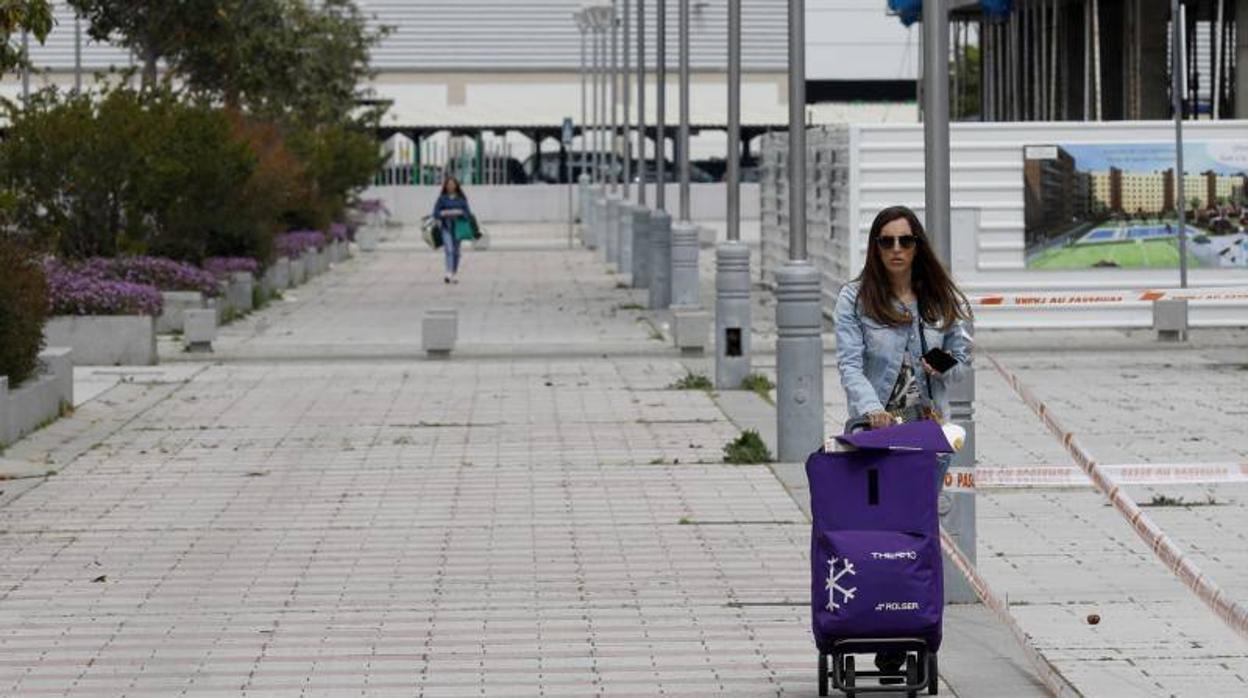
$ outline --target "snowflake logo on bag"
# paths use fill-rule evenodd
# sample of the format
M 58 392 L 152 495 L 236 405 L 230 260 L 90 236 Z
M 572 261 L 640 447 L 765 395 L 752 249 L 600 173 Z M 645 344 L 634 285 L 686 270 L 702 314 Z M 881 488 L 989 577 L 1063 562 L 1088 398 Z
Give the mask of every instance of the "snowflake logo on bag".
M 838 558 L 833 557 L 828 560 L 829 572 L 826 585 L 829 595 L 827 610 L 834 611 L 853 599 L 856 592 L 856 587 L 848 588 L 842 587 L 838 582 L 846 575 L 857 576 L 852 563 L 846 559 L 841 558 L 842 567 L 838 572 L 837 567 Z M 843 599 L 841 604 L 836 604 L 836 595 L 839 591 Z

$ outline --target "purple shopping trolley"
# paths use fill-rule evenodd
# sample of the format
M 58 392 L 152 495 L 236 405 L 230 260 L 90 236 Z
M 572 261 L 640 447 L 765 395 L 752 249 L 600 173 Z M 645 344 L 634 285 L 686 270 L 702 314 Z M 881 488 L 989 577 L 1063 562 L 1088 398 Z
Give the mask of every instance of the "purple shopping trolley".
M 828 681 L 851 697 L 857 693 L 902 692 L 915 697 L 920 690 L 937 693 L 937 653 L 942 638 L 943 586 L 937 503 L 939 488 L 938 454 L 952 451 L 937 423 L 921 421 L 872 431 L 852 433 L 836 438 L 855 450 L 814 453 L 805 463 L 811 495 L 812 626 L 819 655 L 819 695 L 828 695 Z M 882 652 L 892 656 L 891 665 L 874 672 L 855 667 L 855 655 L 871 655 Z

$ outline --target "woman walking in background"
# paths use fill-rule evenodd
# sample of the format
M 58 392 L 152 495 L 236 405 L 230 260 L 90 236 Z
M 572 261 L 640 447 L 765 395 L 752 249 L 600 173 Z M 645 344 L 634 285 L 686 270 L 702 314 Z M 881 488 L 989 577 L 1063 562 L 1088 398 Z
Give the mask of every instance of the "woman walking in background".
M 458 180 L 452 176 L 448 176 L 445 180 L 432 214 L 439 225 L 442 245 L 445 256 L 445 269 L 444 282 L 448 284 L 458 283 L 457 274 L 461 258 L 461 241 L 474 239 L 474 234 L 471 210 Z

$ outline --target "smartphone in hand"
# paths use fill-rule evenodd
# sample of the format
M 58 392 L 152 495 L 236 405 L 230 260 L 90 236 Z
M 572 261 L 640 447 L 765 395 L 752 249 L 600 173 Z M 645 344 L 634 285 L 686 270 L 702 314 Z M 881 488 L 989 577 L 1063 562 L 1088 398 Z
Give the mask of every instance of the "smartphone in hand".
M 943 374 L 958 363 L 956 359 L 951 354 L 944 350 L 939 348 L 933 348 L 923 355 L 923 359 L 935 370 Z

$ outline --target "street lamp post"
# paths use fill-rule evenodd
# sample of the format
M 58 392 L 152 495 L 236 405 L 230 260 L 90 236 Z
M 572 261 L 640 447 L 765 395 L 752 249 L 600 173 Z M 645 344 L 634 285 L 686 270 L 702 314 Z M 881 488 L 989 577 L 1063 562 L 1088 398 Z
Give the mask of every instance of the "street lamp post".
M 587 52 L 587 36 L 589 29 L 589 23 L 584 9 L 574 13 L 574 19 L 580 34 L 581 62 L 580 60 L 581 100 L 580 141 L 579 156 L 577 160 L 579 172 L 576 178 L 577 182 L 582 232 L 588 224 L 588 213 L 590 209 L 589 188 L 589 177 L 586 166 L 588 152 L 587 143 L 588 132 L 587 128 L 588 123 Z
M 922 17 L 923 29 L 923 104 L 925 147 L 925 227 L 942 263 L 952 276 L 953 271 L 950 178 L 949 73 L 948 2 L 924 2 Z M 976 560 L 975 494 L 973 490 L 942 492 L 939 507 L 942 525 L 972 563 Z M 974 375 L 971 371 L 966 378 L 950 386 L 949 392 L 951 413 L 947 418 L 965 427 L 967 434 L 964 446 L 951 465 L 961 471 L 973 471 L 975 466 L 974 409 L 975 388 Z M 949 603 L 976 603 L 977 597 L 972 587 L 952 565 L 946 565 L 944 577 L 945 601 Z
M 607 23 L 606 28 L 609 44 L 609 80 L 610 84 L 608 152 L 608 192 L 605 198 L 605 242 L 603 246 L 608 267 L 620 271 L 620 220 L 621 216 L 619 186 L 619 170 L 618 109 L 619 105 L 618 38 L 618 29 L 617 0 L 612 0 L 604 8 L 607 14 Z
M 823 412 L 822 327 L 820 273 L 808 260 L 806 252 L 806 150 L 805 125 L 805 0 L 788 0 L 789 48 L 789 187 L 789 259 L 776 273 L 777 375 L 777 415 L 778 457 L 781 462 L 803 462 L 823 441 Z
M 652 310 L 666 309 L 670 306 L 672 298 L 671 257 L 672 227 L 670 215 L 666 211 L 666 40 L 666 0 L 656 0 L 656 72 L 656 127 L 655 150 L 656 188 L 656 210 L 651 214 L 650 237 L 648 308 Z
M 699 245 L 699 229 L 691 220 L 690 183 L 690 0 L 679 0 L 679 126 L 677 144 L 679 176 L 679 222 L 672 226 L 671 241 L 672 278 L 671 283 L 671 302 L 674 307 L 691 308 L 700 306 L 698 263 Z
M 728 120 L 727 173 L 727 240 L 717 246 L 716 269 L 715 343 L 716 353 L 715 383 L 719 389 L 738 389 L 749 374 L 751 366 L 750 351 L 751 318 L 750 313 L 750 249 L 740 241 L 740 98 L 741 76 L 741 0 L 728 0 Z
M 636 151 L 638 160 L 638 171 L 637 204 L 633 219 L 631 247 L 632 260 L 631 271 L 631 284 L 633 288 L 649 287 L 650 282 L 650 264 L 651 248 L 650 244 L 652 220 L 647 201 L 646 130 L 646 114 L 645 87 L 646 83 L 645 40 L 645 0 L 637 0 L 637 84 L 638 122 Z

